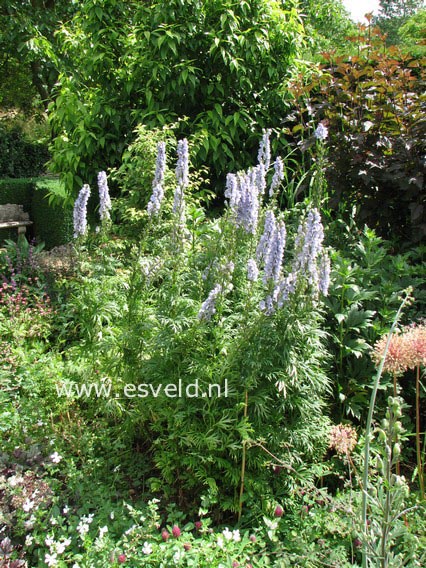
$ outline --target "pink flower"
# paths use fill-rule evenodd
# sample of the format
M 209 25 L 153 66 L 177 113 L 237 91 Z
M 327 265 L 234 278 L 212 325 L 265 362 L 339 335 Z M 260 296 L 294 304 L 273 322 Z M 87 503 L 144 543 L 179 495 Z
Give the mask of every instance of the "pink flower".
M 165 542 L 169 539 L 170 535 L 167 530 L 164 529 L 161 534 L 162 540 Z
M 126 558 L 125 554 L 120 554 L 117 559 L 117 560 L 119 564 L 124 564 L 126 562 Z
M 195 521 L 194 525 L 197 530 L 201 530 L 203 523 L 202 525 L 202 521 Z
M 176 525 L 174 525 L 172 529 L 172 533 L 173 537 L 177 538 L 180 537 L 181 533 L 181 532 L 180 528 Z
M 283 513 L 284 512 L 282 507 L 278 505 L 275 509 L 274 514 L 275 517 L 282 517 Z

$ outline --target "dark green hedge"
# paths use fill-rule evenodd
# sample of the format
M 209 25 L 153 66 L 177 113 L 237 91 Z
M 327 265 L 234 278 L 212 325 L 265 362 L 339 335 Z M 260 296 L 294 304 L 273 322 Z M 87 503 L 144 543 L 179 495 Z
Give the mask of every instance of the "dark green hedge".
M 72 208 L 63 208 L 59 206 L 49 205 L 48 197 L 49 193 L 63 194 L 60 181 L 56 179 L 42 178 L 28 178 L 26 179 L 0 179 L 0 204 L 11 203 L 23 204 L 25 210 L 30 214 L 30 218 L 34 224 L 27 229 L 27 236 L 35 238 L 39 242 L 43 241 L 47 250 L 71 241 L 73 236 Z M 0 241 L 9 238 L 16 238 L 17 230 L 0 230 Z
M 31 204 L 34 187 L 35 179 L 31 178 L 27 178 L 23 179 L 0 179 L 0 204 L 13 203 L 19 204 L 24 206 L 24 210 L 31 214 Z
M 70 242 L 73 238 L 73 215 L 72 208 L 64 208 L 60 206 L 49 205 L 48 198 L 49 193 L 60 193 L 61 181 L 54 179 L 45 179 L 41 178 L 36 181 L 32 198 L 32 206 L 31 208 L 35 234 L 38 240 L 45 242 L 46 249 L 50 249 L 56 246 Z
M 27 141 L 21 131 L 17 128 L 10 130 L 0 125 L 0 178 L 24 178 L 30 176 L 38 176 L 46 171 L 46 162 L 50 159 L 50 155 L 48 151 L 47 144 Z

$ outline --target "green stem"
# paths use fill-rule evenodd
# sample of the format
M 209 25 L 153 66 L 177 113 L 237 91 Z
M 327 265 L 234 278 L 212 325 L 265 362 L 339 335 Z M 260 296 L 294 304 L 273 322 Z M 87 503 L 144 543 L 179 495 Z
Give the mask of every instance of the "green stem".
M 366 426 L 364 456 L 363 487 L 362 510 L 362 523 L 365 536 L 367 533 L 367 510 L 368 486 L 370 450 L 371 434 L 374 410 L 377 393 L 386 358 L 393 332 L 401 316 L 403 310 L 410 297 L 410 288 L 406 293 L 406 295 L 401 304 L 395 317 L 388 335 L 384 353 L 377 372 L 374 383 L 371 395 L 369 409 Z M 362 567 L 367 568 L 368 558 L 366 542 L 364 537 L 362 552 Z
M 242 514 L 243 498 L 245 478 L 246 458 L 246 452 L 247 440 L 243 440 L 243 448 L 241 470 L 241 480 L 239 500 L 238 523 L 241 519 Z M 244 417 L 246 420 L 248 413 L 248 391 L 246 389 L 245 394 Z
M 421 366 L 417 365 L 416 380 L 416 439 L 417 461 L 417 465 L 419 484 L 421 499 L 424 500 L 425 496 L 424 482 L 423 469 L 421 449 L 420 428 L 420 367 Z

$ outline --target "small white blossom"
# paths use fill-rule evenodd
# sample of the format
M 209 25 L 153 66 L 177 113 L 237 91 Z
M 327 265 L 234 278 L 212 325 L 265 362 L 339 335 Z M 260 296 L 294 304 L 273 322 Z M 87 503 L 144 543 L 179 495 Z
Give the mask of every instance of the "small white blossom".
M 226 527 L 222 532 L 222 533 L 226 540 L 232 540 L 233 536 L 233 533 Z
M 50 567 L 53 567 L 57 565 L 57 555 L 55 554 L 50 554 L 46 553 L 45 556 L 44 562 Z
M 237 529 L 238 530 L 233 530 L 232 537 L 235 543 L 236 542 L 240 542 L 241 540 L 241 536 L 239 530 Z
M 34 540 L 32 535 L 27 535 L 25 539 L 25 546 L 29 547 L 30 546 L 32 545 L 33 541 Z
M 35 503 L 28 498 L 27 498 L 25 502 L 23 503 L 22 507 L 25 512 L 29 512 L 34 506 Z
M 59 455 L 57 451 L 55 451 L 51 456 L 50 454 L 50 458 L 53 463 L 58 463 L 62 460 L 62 456 Z
M 143 549 L 142 547 L 142 552 L 147 555 L 151 554 L 153 550 L 151 544 L 147 542 L 144 542 Z
M 99 538 L 102 539 L 104 535 L 108 532 L 108 527 L 106 526 L 99 528 Z
M 220 536 L 218 536 L 217 539 L 217 546 L 221 549 L 225 548 L 224 547 L 224 541 L 222 537 Z
M 11 487 L 15 487 L 24 481 L 22 477 L 17 475 L 13 475 L 8 478 L 8 482 L 10 486 Z
M 66 515 L 68 514 L 70 510 L 68 506 L 66 505 L 63 509 L 63 514 Z

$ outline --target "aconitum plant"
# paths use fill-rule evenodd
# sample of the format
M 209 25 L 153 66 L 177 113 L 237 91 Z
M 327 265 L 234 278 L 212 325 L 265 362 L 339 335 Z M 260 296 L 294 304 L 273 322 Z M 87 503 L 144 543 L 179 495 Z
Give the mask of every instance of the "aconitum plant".
M 147 207 L 147 212 L 150 217 L 158 215 L 160 211 L 161 205 L 164 195 L 163 185 L 166 166 L 166 142 L 160 141 L 157 146 L 157 153 L 155 173 L 152 185 L 152 189 L 153 189 L 151 197 Z
M 74 238 L 85 235 L 87 230 L 87 208 L 88 200 L 90 196 L 90 189 L 89 185 L 85 184 L 80 191 L 74 205 L 73 216 L 74 234 Z
M 109 193 L 109 190 L 106 172 L 102 171 L 98 173 L 97 179 L 98 183 L 100 205 L 99 210 L 99 214 L 101 221 L 105 221 L 110 219 L 111 201 Z

